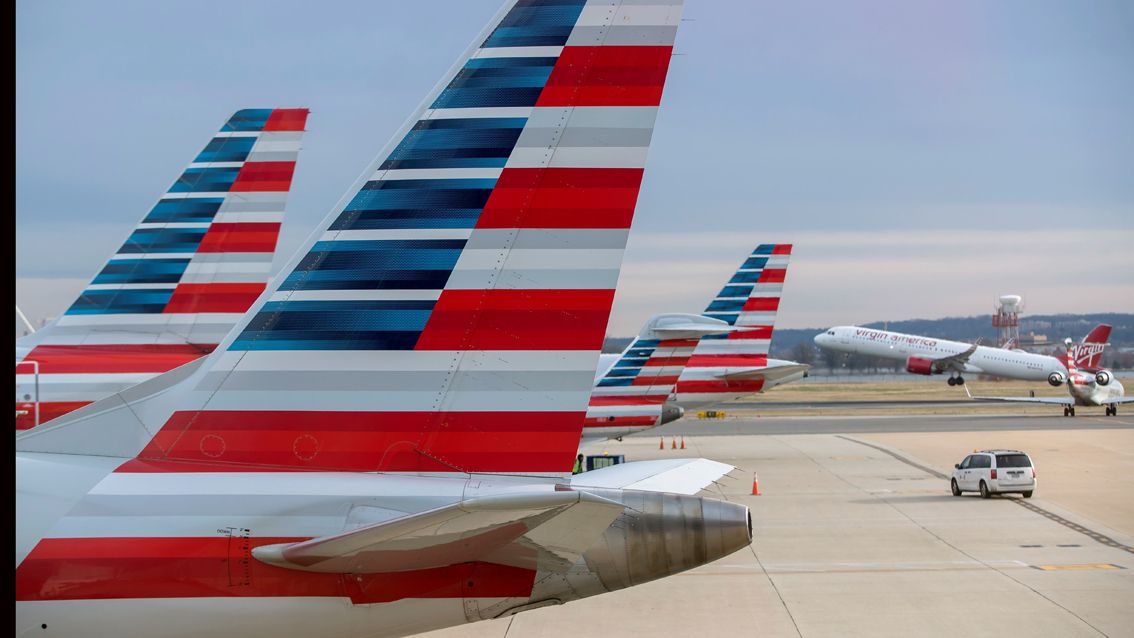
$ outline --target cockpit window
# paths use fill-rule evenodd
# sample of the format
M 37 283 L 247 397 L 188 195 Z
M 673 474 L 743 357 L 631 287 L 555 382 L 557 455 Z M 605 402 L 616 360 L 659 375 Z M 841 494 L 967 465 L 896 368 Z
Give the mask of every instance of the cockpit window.
M 830 331 L 826 334 L 833 336 L 835 335 L 835 333 L 832 329 L 832 331 Z

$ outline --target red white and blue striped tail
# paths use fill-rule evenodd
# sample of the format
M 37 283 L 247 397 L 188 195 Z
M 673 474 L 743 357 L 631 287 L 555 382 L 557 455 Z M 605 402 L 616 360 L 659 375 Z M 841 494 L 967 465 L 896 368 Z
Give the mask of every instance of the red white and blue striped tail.
M 138 457 L 121 470 L 189 471 L 197 467 L 433 473 L 464 472 L 562 476 L 571 472 L 681 13 L 680 1 L 614 4 L 571 0 L 510 1 L 447 74 L 299 253 L 233 334 L 195 371 L 174 371 L 185 378 L 165 393 L 160 383 L 138 390 L 128 415 L 104 402 L 77 412 L 65 425 L 30 432 L 17 442 L 18 449 L 40 451 L 75 445 L 64 429 L 100 428 L 106 436 L 82 437 L 105 453 Z
M 726 334 L 710 335 L 699 340 L 684 366 L 676 383 L 674 395 L 677 404 L 687 410 L 757 393 L 765 389 L 766 380 L 758 372 L 769 367 L 768 353 L 792 248 L 792 244 L 761 244 L 753 251 L 706 309 L 704 315 L 730 324 L 736 329 Z M 789 362 L 774 362 L 794 365 Z
M 735 329 L 727 322 L 701 315 L 663 314 L 652 317 L 643 327 L 636 338 L 608 369 L 597 379 L 590 399 L 584 431 L 584 438 L 615 437 L 646 429 L 681 417 L 683 411 L 668 401 L 687 362 L 701 338 L 711 335 L 724 335 Z
M 756 372 L 768 369 L 768 350 L 791 249 L 791 244 L 761 244 L 750 254 L 701 316 L 663 315 L 652 318 L 614 364 L 597 380 L 590 400 L 584 434 L 588 437 L 611 437 L 646 429 L 680 417 L 684 410 L 759 392 L 768 381 Z M 783 372 L 801 375 L 805 369 L 792 362 L 776 362 L 775 366 L 790 365 Z M 669 331 L 656 324 L 668 322 Z
M 25 429 L 52 419 L 207 354 L 222 341 L 266 288 L 308 112 L 300 109 L 244 109 L 233 114 L 135 228 L 64 315 L 41 330 L 17 341 L 17 429 Z

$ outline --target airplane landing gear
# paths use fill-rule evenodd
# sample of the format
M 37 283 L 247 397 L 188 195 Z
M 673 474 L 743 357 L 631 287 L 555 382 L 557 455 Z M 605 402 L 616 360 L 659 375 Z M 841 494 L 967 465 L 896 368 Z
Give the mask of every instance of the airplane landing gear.
M 959 375 L 951 376 L 947 381 L 948 385 L 951 386 L 960 385 L 964 385 L 965 381 L 963 376 Z
M 1117 416 L 1117 404 L 1111 404 L 1106 406 L 1105 415 L 1108 416 Z
M 1064 417 L 1075 417 L 1075 410 L 1073 406 L 1065 406 L 1064 411 Z

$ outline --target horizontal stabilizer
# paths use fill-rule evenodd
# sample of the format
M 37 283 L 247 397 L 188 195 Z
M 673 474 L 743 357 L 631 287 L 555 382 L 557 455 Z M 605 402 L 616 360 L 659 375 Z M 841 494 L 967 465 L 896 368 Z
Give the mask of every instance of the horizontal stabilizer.
M 612 488 L 694 495 L 734 469 L 734 466 L 706 459 L 664 459 L 617 464 L 574 476 L 571 484 L 573 488 Z
M 781 379 L 797 374 L 805 373 L 811 366 L 804 364 L 791 364 L 787 365 L 747 368 L 731 368 L 717 375 L 720 378 L 730 380 L 749 380 L 762 379 L 766 381 L 773 381 Z
M 642 338 L 667 340 L 674 339 L 697 339 L 710 335 L 726 334 L 738 329 L 724 321 L 699 315 L 675 313 L 654 316 L 647 324 L 642 333 Z
M 427 569 L 469 562 L 481 561 L 532 569 L 566 571 L 624 510 L 623 505 L 585 492 L 570 490 L 558 490 L 534 494 L 513 494 L 471 499 L 428 511 L 360 528 L 336 535 L 299 542 L 263 546 L 253 549 L 253 556 L 263 562 L 280 567 L 312 572 L 368 574 Z

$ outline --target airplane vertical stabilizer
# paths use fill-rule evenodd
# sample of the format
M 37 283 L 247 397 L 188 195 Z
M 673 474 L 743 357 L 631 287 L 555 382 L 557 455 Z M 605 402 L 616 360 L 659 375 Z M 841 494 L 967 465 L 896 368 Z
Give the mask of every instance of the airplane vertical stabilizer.
M 17 430 L 35 426 L 36 394 L 34 370 L 39 371 L 39 422 L 44 422 L 211 352 L 263 292 L 269 276 L 308 112 L 302 109 L 244 109 L 233 114 L 129 235 L 125 241 L 62 316 L 43 329 L 17 340 Z
M 25 451 L 80 451 L 138 458 L 123 469 L 176 472 L 200 463 L 300 469 L 435 473 L 482 472 L 561 476 L 571 471 L 680 16 L 678 1 L 617 4 L 562 0 L 510 3 L 458 61 L 283 271 L 272 288 L 198 369 L 168 388 L 159 379 L 78 411 L 64 423 L 20 436 L 16 448 Z
M 737 329 L 726 334 L 705 336 L 698 343 L 676 383 L 675 396 L 678 404 L 685 408 L 713 404 L 738 396 L 760 392 L 766 383 L 762 378 L 728 378 L 732 373 L 749 371 L 767 366 L 769 349 L 792 248 L 792 244 L 761 244 L 753 251 L 706 309 L 704 315 L 727 322 Z
M 1085 370 L 1096 371 L 1102 368 L 1100 362 L 1102 354 L 1108 344 L 1112 326 L 1105 324 L 1099 324 L 1088 333 L 1074 349 L 1074 360 L 1077 367 Z

